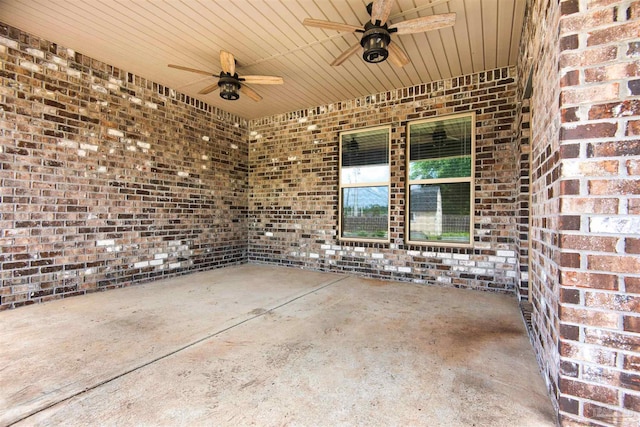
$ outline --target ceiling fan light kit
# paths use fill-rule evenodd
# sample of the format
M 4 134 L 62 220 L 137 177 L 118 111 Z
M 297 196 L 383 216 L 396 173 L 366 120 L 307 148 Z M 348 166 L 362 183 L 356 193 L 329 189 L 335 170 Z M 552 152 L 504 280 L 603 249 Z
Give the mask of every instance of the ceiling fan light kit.
M 364 27 L 365 31 L 361 40 L 361 45 L 364 49 L 363 54 L 363 59 L 369 63 L 378 63 L 387 59 L 389 53 L 387 48 L 391 40 L 390 33 L 387 29 L 387 25 L 382 26 L 376 25 L 370 22 L 367 22 Z
M 239 99 L 239 94 L 240 86 L 238 76 L 237 74 L 232 75 L 228 73 L 221 72 L 219 82 L 218 80 L 218 85 L 220 89 L 220 97 L 226 100 L 235 100 Z

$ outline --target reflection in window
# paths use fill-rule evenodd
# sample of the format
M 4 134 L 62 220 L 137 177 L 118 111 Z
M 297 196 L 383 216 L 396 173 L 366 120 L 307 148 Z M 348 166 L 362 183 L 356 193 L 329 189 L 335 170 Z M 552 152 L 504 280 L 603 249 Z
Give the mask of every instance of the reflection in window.
M 340 237 L 349 240 L 360 240 L 389 241 L 389 225 L 388 221 L 389 203 L 389 138 L 390 132 L 388 127 L 341 133 L 340 139 Z
M 432 119 L 413 122 L 408 125 L 408 191 L 407 234 L 410 242 L 419 243 L 438 243 L 464 245 L 470 245 L 472 241 L 472 214 L 475 138 L 475 114 L 465 114 L 446 118 Z

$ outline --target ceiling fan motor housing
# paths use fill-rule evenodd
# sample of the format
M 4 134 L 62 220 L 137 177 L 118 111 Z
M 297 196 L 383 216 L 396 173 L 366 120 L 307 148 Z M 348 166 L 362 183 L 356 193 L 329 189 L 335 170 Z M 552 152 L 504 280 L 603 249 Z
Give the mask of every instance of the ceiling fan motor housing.
M 367 22 L 364 27 L 364 33 L 360 43 L 364 49 L 363 58 L 366 62 L 373 63 L 378 63 L 387 59 L 388 55 L 387 47 L 390 42 L 390 34 L 386 24 L 382 26 L 375 24 L 371 22 Z
M 223 99 L 228 100 L 235 100 L 239 99 L 239 95 L 240 83 L 237 73 L 233 75 L 229 73 L 221 72 L 220 77 L 218 83 L 220 90 L 220 95 Z

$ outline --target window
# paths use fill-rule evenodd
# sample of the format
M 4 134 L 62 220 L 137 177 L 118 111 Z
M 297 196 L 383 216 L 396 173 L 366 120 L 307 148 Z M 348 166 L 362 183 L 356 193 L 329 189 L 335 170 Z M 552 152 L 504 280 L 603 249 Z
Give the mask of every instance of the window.
M 385 242 L 389 241 L 389 182 L 390 176 L 389 151 L 390 127 L 382 127 L 355 131 L 340 133 L 340 224 L 339 228 L 340 238 L 344 240 L 349 240 Z
M 408 195 L 406 224 L 409 243 L 466 246 L 471 246 L 473 225 L 473 184 L 475 157 L 475 113 L 416 121 L 408 124 L 407 162 L 408 180 Z

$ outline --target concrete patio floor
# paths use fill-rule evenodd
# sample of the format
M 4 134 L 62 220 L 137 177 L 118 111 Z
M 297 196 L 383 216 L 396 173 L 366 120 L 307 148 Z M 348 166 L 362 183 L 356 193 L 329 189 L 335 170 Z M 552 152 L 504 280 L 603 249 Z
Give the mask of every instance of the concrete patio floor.
M 247 426 L 326 426 L 349 425 L 378 426 L 555 426 L 555 415 L 513 296 L 376 280 L 290 268 L 248 264 L 188 275 L 156 282 L 0 312 L 0 425 L 133 426 Z

